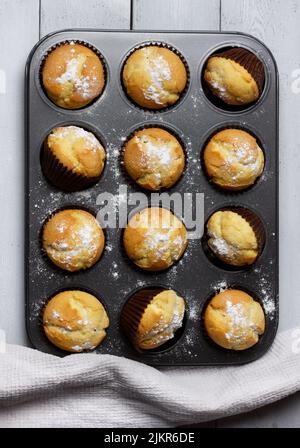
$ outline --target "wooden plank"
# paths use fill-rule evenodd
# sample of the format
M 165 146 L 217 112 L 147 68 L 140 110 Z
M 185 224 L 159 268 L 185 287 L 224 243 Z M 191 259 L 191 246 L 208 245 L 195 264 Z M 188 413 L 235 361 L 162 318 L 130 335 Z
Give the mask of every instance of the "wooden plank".
M 66 0 L 41 0 L 41 37 L 51 32 L 62 29 L 79 27 L 84 28 L 125 29 L 130 29 L 130 8 L 131 4 L 130 0 Z
M 0 302 L 1 306 L 0 321 L 0 326 L 6 333 L 6 338 L 9 343 L 15 343 L 26 344 L 24 313 L 24 265 L 23 250 L 24 220 L 23 216 L 24 192 L 24 77 L 26 59 L 32 47 L 39 40 L 39 0 L 0 0 L 0 77 L 1 81 L 0 90 L 0 163 L 2 167 L 2 172 L 0 178 L 0 197 L 1 209 L 0 232 Z
M 222 0 L 222 7 L 221 24 L 222 30 L 237 30 L 249 33 L 261 39 L 272 51 L 278 64 L 280 84 L 280 217 L 281 224 L 280 237 L 280 262 L 281 266 L 280 275 L 281 311 L 280 329 L 286 329 L 299 325 L 300 303 L 294 292 L 298 290 L 298 282 L 300 259 L 300 234 L 294 222 L 300 222 L 299 192 L 300 188 L 299 166 L 300 160 L 299 148 L 295 143 L 298 139 L 298 129 L 300 121 L 300 90 L 297 86 L 297 80 L 300 87 L 300 75 L 299 71 L 300 55 L 299 51 L 300 33 L 300 3 L 294 0 Z M 287 217 L 293 217 L 292 221 Z
M 158 30 L 219 30 L 220 8 L 220 0 L 157 0 L 133 0 L 133 29 Z

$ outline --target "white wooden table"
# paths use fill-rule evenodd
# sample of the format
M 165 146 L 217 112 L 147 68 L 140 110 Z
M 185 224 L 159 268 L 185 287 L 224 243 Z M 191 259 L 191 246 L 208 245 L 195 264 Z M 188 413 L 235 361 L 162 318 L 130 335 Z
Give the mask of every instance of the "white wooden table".
M 300 180 L 299 172 L 300 164 L 298 132 L 300 121 L 300 1 L 296 0 L 82 0 L 0 0 L 0 164 L 1 168 L 0 189 L 1 216 L 0 223 L 0 329 L 6 331 L 7 342 L 27 345 L 24 322 L 23 230 L 24 224 L 24 121 L 23 106 L 25 61 L 31 48 L 42 37 L 55 30 L 75 27 L 117 29 L 203 30 L 240 31 L 252 34 L 264 41 L 274 54 L 278 64 L 280 76 L 280 289 L 280 331 L 300 325 L 300 297 L 298 281 L 300 262 L 300 206 L 299 202 Z M 211 423 L 210 426 L 300 427 L 300 393 L 281 402 L 245 415 Z

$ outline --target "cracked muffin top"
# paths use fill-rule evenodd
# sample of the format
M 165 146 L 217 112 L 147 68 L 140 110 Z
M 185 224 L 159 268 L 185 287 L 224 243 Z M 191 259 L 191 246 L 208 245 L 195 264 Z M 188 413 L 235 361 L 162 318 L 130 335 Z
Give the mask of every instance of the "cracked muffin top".
M 97 54 L 92 50 L 84 45 L 79 44 L 72 42 L 68 42 L 60 45 L 49 53 L 42 68 L 42 78 L 43 86 L 49 98 L 57 105 L 63 108 L 70 109 L 77 109 L 86 106 L 101 94 L 104 88 L 105 82 L 105 74 L 102 62 Z
M 254 263 L 260 253 L 259 245 L 256 233 L 249 222 L 237 212 L 227 210 L 215 212 L 209 219 L 207 223 L 208 246 L 217 258 L 223 262 L 233 266 L 241 266 L 250 265 Z
M 100 225 L 94 216 L 89 212 L 79 209 L 66 209 L 56 213 L 44 224 L 42 238 L 43 248 L 50 260 L 56 265 L 61 268 L 71 272 L 88 268 L 95 264 L 99 259 L 104 249 L 105 239 L 103 231 Z
M 181 176 L 185 166 L 185 155 L 181 145 L 177 139 L 171 134 L 165 130 L 160 128 L 147 128 L 136 132 L 132 138 L 126 143 L 123 157 L 125 169 L 133 180 L 142 187 L 149 190 L 157 191 L 163 188 L 170 188 L 178 181 Z
M 217 344 L 224 348 L 235 350 L 243 350 L 251 347 L 257 343 L 260 337 L 265 332 L 265 319 L 264 312 L 260 304 L 256 301 L 248 294 L 240 290 L 229 289 L 219 293 L 211 300 L 206 308 L 204 315 L 204 323 L 208 336 Z
M 241 190 L 254 184 L 257 178 L 262 174 L 264 167 L 264 154 L 254 137 L 247 132 L 239 129 L 225 129 L 215 134 L 209 141 L 204 150 L 203 157 L 206 171 L 212 182 L 225 189 L 232 190 Z
M 137 104 L 142 107 L 152 109 L 161 109 L 174 104 L 179 100 L 181 94 L 185 88 L 187 81 L 187 75 L 185 66 L 180 57 L 172 50 L 155 45 L 150 45 L 136 50 L 130 55 L 125 63 L 122 76 L 124 86 L 129 97 Z
M 56 294 L 47 304 L 44 310 L 43 317 L 43 328 L 48 339 L 56 346 L 64 350 L 72 352 L 81 352 L 87 350 L 93 350 L 102 342 L 106 335 L 106 329 L 109 325 L 109 319 L 105 310 L 101 302 L 93 295 L 80 290 L 68 290 Z
M 136 265 L 143 269 L 153 271 L 159 271 L 168 268 L 181 258 L 187 246 L 187 232 L 183 223 L 172 213 L 167 209 L 156 207 L 151 207 L 142 210 L 134 215 L 130 220 L 124 232 L 124 246 L 128 256 Z

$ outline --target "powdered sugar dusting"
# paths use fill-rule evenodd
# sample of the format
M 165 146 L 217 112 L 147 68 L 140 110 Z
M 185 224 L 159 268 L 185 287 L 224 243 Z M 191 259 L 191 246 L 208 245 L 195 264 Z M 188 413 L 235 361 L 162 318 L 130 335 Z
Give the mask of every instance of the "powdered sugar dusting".
M 163 82 L 171 79 L 171 73 L 169 65 L 167 61 L 160 55 L 148 61 L 148 70 L 151 80 L 151 84 L 143 91 L 145 99 L 153 101 L 157 104 L 163 104 L 161 97 L 165 94 Z M 143 51 L 148 52 L 148 48 L 144 48 Z
M 80 54 L 67 61 L 66 66 L 66 71 L 56 78 L 56 83 L 64 85 L 69 84 L 73 84 L 74 88 L 83 96 L 81 97 L 88 99 L 93 97 L 93 85 L 97 79 L 95 76 L 92 77 L 88 75 L 84 76 L 81 73 L 84 63 L 85 57 Z

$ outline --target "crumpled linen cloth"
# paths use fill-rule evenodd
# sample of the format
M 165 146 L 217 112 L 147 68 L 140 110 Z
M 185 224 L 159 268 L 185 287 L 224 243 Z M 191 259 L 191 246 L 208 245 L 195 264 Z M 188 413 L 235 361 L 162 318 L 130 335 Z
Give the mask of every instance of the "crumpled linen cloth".
M 283 332 L 279 334 L 269 352 L 257 361 L 243 366 L 225 367 L 165 368 L 160 370 L 123 358 L 108 355 L 86 354 L 75 354 L 60 358 L 28 348 L 18 346 L 8 345 L 5 354 L 0 354 L 0 427 L 105 427 L 109 428 L 128 427 L 170 427 L 203 422 L 248 411 L 275 401 L 300 390 L 300 345 L 294 337 L 300 338 L 300 329 Z

